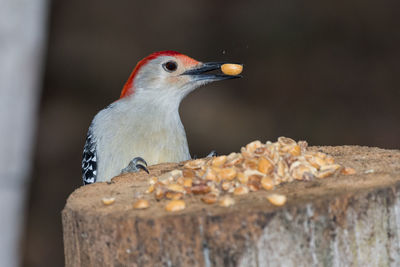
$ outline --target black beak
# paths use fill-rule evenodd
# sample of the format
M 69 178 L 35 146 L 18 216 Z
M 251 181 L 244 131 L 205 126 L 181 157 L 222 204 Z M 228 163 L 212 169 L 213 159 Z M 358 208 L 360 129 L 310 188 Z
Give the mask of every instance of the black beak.
M 180 75 L 189 75 L 193 76 L 196 80 L 197 81 L 205 80 L 212 81 L 216 81 L 229 79 L 242 78 L 242 76 L 240 75 L 228 75 L 221 73 L 206 73 L 208 72 L 216 70 L 220 70 L 222 65 L 225 64 L 229 64 L 231 63 L 221 62 L 210 62 L 206 63 L 202 63 L 192 69 L 188 70 Z M 239 63 L 239 65 L 243 65 L 241 64 Z

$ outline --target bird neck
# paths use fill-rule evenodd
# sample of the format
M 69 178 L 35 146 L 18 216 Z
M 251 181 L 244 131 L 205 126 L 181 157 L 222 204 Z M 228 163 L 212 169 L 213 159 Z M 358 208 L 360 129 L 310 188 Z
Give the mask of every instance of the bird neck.
M 157 97 L 149 98 L 142 95 L 134 95 L 127 98 L 117 101 L 122 103 L 121 111 L 127 114 L 129 117 L 142 120 L 144 122 L 148 122 L 148 124 L 152 124 L 155 128 L 165 128 L 165 126 L 172 127 L 175 125 L 182 125 L 179 114 L 179 106 L 182 98 L 176 97 L 168 97 L 161 95 Z

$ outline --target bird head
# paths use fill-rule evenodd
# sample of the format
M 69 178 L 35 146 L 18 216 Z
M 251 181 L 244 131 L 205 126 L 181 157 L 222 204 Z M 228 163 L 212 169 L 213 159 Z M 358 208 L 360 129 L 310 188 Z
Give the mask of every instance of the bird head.
M 210 71 L 219 70 L 224 63 L 220 62 L 215 62 L 203 63 L 180 53 L 173 51 L 162 51 L 156 52 L 139 61 L 130 76 L 121 93 L 121 98 L 136 97 L 140 97 L 143 99 L 173 99 L 179 101 L 190 92 L 200 86 L 211 82 L 242 77 L 238 75 L 228 75 L 221 73 L 210 73 Z

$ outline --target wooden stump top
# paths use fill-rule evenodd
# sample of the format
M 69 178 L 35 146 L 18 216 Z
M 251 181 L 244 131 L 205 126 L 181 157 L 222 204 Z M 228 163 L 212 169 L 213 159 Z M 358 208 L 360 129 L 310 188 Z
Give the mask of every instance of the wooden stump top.
M 183 166 L 183 164 L 171 163 L 149 166 L 150 175 L 144 172 L 126 174 L 113 178 L 112 183 L 97 183 L 79 188 L 69 197 L 65 208 L 73 211 L 90 215 L 105 216 L 111 214 L 115 216 L 120 215 L 126 217 L 151 219 L 167 216 L 173 217 L 183 214 L 199 216 L 229 213 L 236 213 L 240 214 L 243 210 L 247 211 L 252 210 L 272 211 L 280 208 L 269 204 L 265 197 L 272 192 L 262 190 L 239 196 L 233 196 L 236 201 L 236 205 L 226 208 L 216 205 L 207 205 L 200 200 L 200 195 L 184 196 L 188 206 L 185 210 L 171 213 L 163 210 L 167 200 L 156 201 L 153 195 L 144 193 L 149 186 L 149 178 Z M 386 150 L 375 148 L 352 146 L 343 146 L 341 147 L 323 147 L 313 148 L 335 157 L 336 162 L 356 170 L 356 175 L 330 177 L 325 179 L 317 179 L 308 182 L 304 181 L 294 182 L 278 186 L 273 192 L 284 194 L 289 198 L 285 206 L 296 205 L 313 200 L 323 198 L 331 198 L 340 194 L 354 194 L 361 191 L 391 186 L 400 180 L 400 152 L 395 150 Z M 150 208 L 143 210 L 134 210 L 131 205 L 139 197 L 150 200 Z M 116 197 L 115 203 L 108 206 L 104 205 L 101 200 L 104 197 Z
M 308 218 L 321 216 L 330 220 L 331 229 L 333 224 L 340 227 L 348 227 L 347 208 L 361 196 L 366 199 L 370 192 L 377 192 L 383 189 L 395 192 L 400 191 L 400 151 L 356 146 L 347 146 L 333 147 L 326 146 L 309 148 L 333 155 L 336 162 L 356 170 L 354 175 L 342 175 L 309 181 L 299 181 L 280 185 L 270 192 L 262 190 L 239 196 L 232 196 L 236 201 L 235 205 L 228 207 L 221 207 L 216 204 L 210 205 L 203 203 L 198 195 L 185 196 L 186 209 L 176 212 L 165 212 L 166 200 L 156 201 L 153 195 L 142 193 L 149 187 L 148 178 L 183 166 L 183 164 L 168 163 L 151 166 L 149 175 L 142 171 L 138 173 L 126 174 L 116 177 L 109 183 L 99 183 L 79 188 L 71 194 L 63 211 L 64 239 L 67 266 L 97 266 L 134 263 L 139 265 L 148 264 L 161 265 L 169 261 L 173 265 L 191 266 L 216 265 L 220 264 L 237 265 L 244 252 L 249 250 L 249 243 L 255 245 L 272 218 L 283 212 L 288 216 L 301 216 L 301 213 L 307 213 L 307 204 L 312 203 L 312 216 Z M 272 192 L 287 195 L 287 203 L 281 207 L 272 206 L 265 197 Z M 132 204 L 138 197 L 150 200 L 150 208 L 143 210 L 134 210 Z M 107 206 L 102 203 L 102 197 L 115 197 L 115 203 Z

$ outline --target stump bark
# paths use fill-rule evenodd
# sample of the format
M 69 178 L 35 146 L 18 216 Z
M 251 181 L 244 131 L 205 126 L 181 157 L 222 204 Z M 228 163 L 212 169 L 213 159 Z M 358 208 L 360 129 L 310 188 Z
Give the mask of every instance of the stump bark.
M 303 181 L 280 185 L 274 191 L 288 196 L 288 203 L 282 207 L 274 207 L 265 198 L 268 192 L 260 191 L 241 196 L 235 196 L 236 205 L 226 208 L 202 203 L 197 195 L 186 198 L 187 208 L 179 212 L 171 213 L 164 210 L 165 201 L 156 202 L 152 195 L 144 195 L 152 204 L 147 210 L 133 210 L 132 205 L 139 192 L 148 187 L 148 175 L 143 172 L 115 177 L 111 183 L 98 183 L 77 189 L 68 199 L 62 214 L 66 266 L 311 266 L 400 266 L 400 151 L 354 146 L 316 147 L 311 148 L 333 155 L 337 162 L 353 168 L 358 172 L 354 175 L 331 177 L 307 182 Z M 150 167 L 150 173 L 155 176 L 183 165 L 181 164 L 161 164 Z M 102 197 L 116 197 L 115 203 L 109 206 L 102 205 Z

